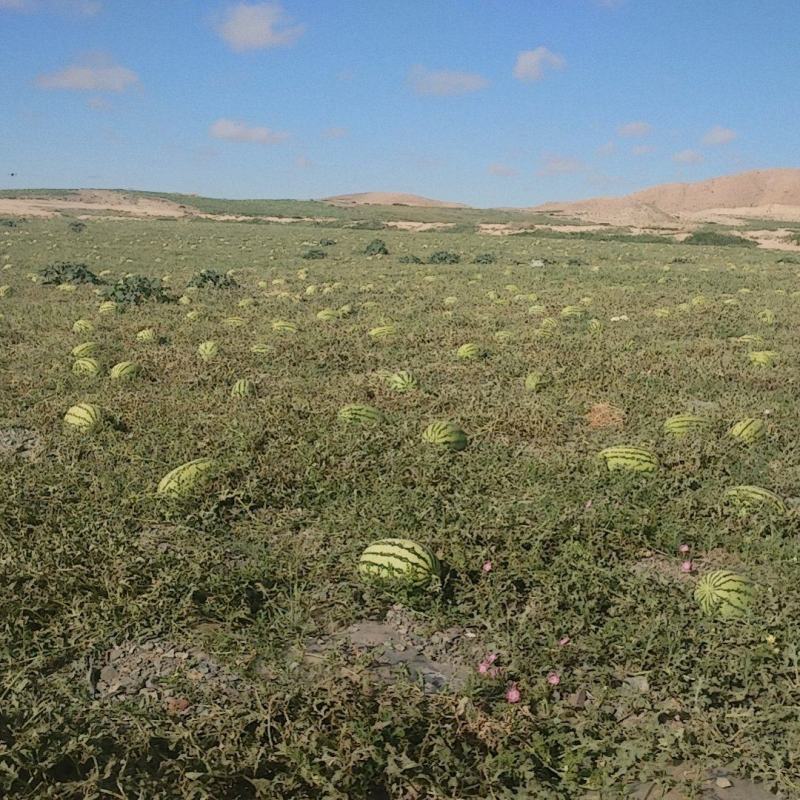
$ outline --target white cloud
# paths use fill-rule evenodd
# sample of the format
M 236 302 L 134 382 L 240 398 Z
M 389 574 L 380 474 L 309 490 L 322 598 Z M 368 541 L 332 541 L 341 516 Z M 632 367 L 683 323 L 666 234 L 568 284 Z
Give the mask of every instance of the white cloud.
M 288 24 L 288 18 L 282 6 L 276 2 L 266 2 L 251 4 L 243 2 L 229 7 L 217 28 L 219 35 L 236 52 L 285 46 L 291 45 L 301 37 L 305 30 L 305 26 Z
M 0 10 L 10 10 L 26 12 L 53 11 L 75 14 L 83 16 L 93 16 L 99 13 L 103 7 L 101 0 L 0 0 Z
M 446 70 L 430 70 L 420 65 L 413 67 L 409 75 L 409 81 L 415 93 L 428 96 L 453 96 L 471 93 L 486 88 L 490 82 L 480 74 Z
M 250 126 L 243 122 L 222 118 L 216 121 L 210 126 L 209 133 L 213 138 L 238 142 L 265 144 L 274 144 L 284 141 L 289 138 L 289 134 L 285 132 L 274 131 L 266 127 Z
M 715 125 L 702 137 L 702 144 L 712 146 L 726 144 L 736 139 L 738 135 L 734 130 L 719 125 Z
M 649 154 L 655 151 L 655 147 L 648 145 L 638 145 L 633 147 L 631 151 L 634 156 L 641 156 Z
M 598 156 L 606 157 L 611 155 L 615 152 L 616 148 L 615 141 L 611 140 L 599 146 L 596 151 Z
M 122 92 L 139 83 L 139 78 L 134 71 L 115 63 L 107 56 L 95 55 L 84 62 L 70 65 L 59 71 L 38 76 L 35 82 L 39 88 L 51 90 Z
M 488 170 L 489 174 L 500 177 L 513 177 L 518 175 L 518 170 L 508 165 L 500 163 L 494 163 L 489 165 Z
M 548 154 L 542 160 L 542 166 L 537 174 L 540 176 L 546 176 L 568 174 L 574 174 L 582 171 L 586 168 L 581 161 L 575 158 L 567 157 L 554 154 Z
M 648 123 L 644 121 L 634 121 L 621 125 L 617 130 L 618 134 L 623 137 L 639 137 L 648 135 L 652 130 L 652 126 Z
M 566 68 L 566 61 L 564 57 L 551 51 L 545 47 L 541 46 L 533 50 L 519 52 L 513 72 L 514 77 L 518 80 L 532 82 L 542 80 L 547 69 L 560 70 Z
M 696 150 L 689 149 L 685 149 L 673 155 L 673 161 L 682 164 L 698 164 L 704 162 L 704 156 Z
M 338 126 L 334 126 L 326 129 L 323 133 L 324 138 L 329 139 L 341 139 L 347 137 L 349 132 L 347 128 Z

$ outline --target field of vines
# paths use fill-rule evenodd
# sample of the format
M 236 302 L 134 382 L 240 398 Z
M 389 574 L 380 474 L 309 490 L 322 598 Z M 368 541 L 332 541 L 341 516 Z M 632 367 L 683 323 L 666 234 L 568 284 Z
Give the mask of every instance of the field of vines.
M 707 769 L 723 768 L 783 798 L 800 797 L 800 446 L 800 259 L 760 249 L 507 236 L 205 221 L 90 220 L 83 226 L 56 219 L 0 227 L 0 794 L 3 798 L 284 799 L 616 798 L 647 784 L 705 798 Z M 435 554 L 441 569 L 424 585 L 372 580 L 358 566 L 364 548 L 387 537 L 411 540 Z M 700 603 L 695 593 L 705 576 L 722 570 L 748 588 L 735 613 Z M 173 470 L 197 458 L 214 467 L 171 493 L 162 481 Z M 459 450 L 422 435 L 435 422 L 451 423 L 466 436 Z M 617 447 L 638 448 L 647 468 L 613 456 Z M 742 438 L 730 432 L 745 419 L 759 434 Z M 67 413 L 83 403 L 86 425 Z

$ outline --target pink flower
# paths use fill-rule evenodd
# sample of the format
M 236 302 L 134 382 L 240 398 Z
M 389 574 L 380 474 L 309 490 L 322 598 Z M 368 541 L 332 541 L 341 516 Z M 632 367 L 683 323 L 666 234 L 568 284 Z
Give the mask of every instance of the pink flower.
M 682 572 L 687 573 L 691 573 L 694 568 L 693 562 L 690 560 L 686 560 L 682 562 L 681 567 Z
M 682 554 L 685 554 L 689 552 L 691 547 L 687 544 L 682 544 L 678 547 L 678 551 Z
M 521 698 L 521 694 L 518 688 L 516 682 L 510 684 L 505 696 L 508 702 L 514 704 L 519 702 Z
M 489 670 L 489 666 L 485 661 L 480 663 L 477 669 L 480 674 L 486 674 Z
M 485 573 L 492 571 L 493 565 L 491 560 L 488 560 L 483 563 L 482 567 L 482 571 Z
M 480 674 L 488 674 L 492 677 L 496 677 L 498 670 L 492 666 L 498 657 L 498 653 L 489 653 L 480 663 L 477 669 Z
M 547 682 L 552 686 L 557 686 L 560 682 L 560 675 L 556 672 L 552 671 L 547 674 Z
M 558 644 L 559 646 L 563 647 L 569 644 L 570 644 L 571 640 L 569 636 L 565 635 L 559 639 Z

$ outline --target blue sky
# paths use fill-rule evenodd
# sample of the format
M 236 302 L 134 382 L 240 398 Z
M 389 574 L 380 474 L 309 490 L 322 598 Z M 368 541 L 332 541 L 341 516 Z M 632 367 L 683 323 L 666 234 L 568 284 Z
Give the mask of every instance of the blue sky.
M 233 1 L 202 0 L 0 0 L 0 108 L 0 187 L 121 187 L 192 192 L 215 196 L 311 198 L 356 191 L 402 191 L 485 206 L 530 205 L 549 200 L 624 193 L 656 183 L 694 180 L 756 168 L 800 166 L 800 3 L 796 0 L 331 0 Z

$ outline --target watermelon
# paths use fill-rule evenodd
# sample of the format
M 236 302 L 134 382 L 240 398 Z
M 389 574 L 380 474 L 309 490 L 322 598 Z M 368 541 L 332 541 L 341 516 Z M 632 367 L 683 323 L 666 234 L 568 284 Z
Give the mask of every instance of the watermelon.
M 763 344 L 764 340 L 762 336 L 755 334 L 746 334 L 737 338 L 736 341 L 743 344 Z
M 89 403 L 79 403 L 68 410 L 64 417 L 64 423 L 74 428 L 83 432 L 91 432 L 99 428 L 103 422 L 103 413 L 101 408 L 96 405 Z
M 704 417 L 692 414 L 686 413 L 673 416 L 669 418 L 664 422 L 663 427 L 664 432 L 672 435 L 681 437 L 690 434 L 695 434 L 707 429 L 709 426 L 709 421 Z
M 334 321 L 338 319 L 340 315 L 336 310 L 328 308 L 320 310 L 316 315 L 316 318 L 321 321 Z
M 588 331 L 593 334 L 600 334 L 602 331 L 602 324 L 597 318 L 593 318 L 589 320 L 587 327 Z
M 584 313 L 583 309 L 579 306 L 572 305 L 568 305 L 561 310 L 560 316 L 564 318 L 580 318 Z
M 758 314 L 758 319 L 762 322 L 768 325 L 773 325 L 776 320 L 776 316 L 774 312 L 770 309 L 765 309 Z
M 184 294 L 179 298 L 177 302 L 181 305 L 189 305 L 193 302 L 191 297 L 187 295 Z
M 385 379 L 387 386 L 395 391 L 403 393 L 417 388 L 417 381 L 413 374 L 406 370 L 387 375 Z
M 750 444 L 760 440 L 766 435 L 766 427 L 763 420 L 756 418 L 745 418 L 735 423 L 728 432 L 730 436 L 746 444 Z
M 767 350 L 763 351 L 751 351 L 749 354 L 749 361 L 755 365 L 767 367 L 773 366 L 778 356 L 776 351 Z
M 235 316 L 224 318 L 223 323 L 226 327 L 233 328 L 237 328 L 245 326 L 247 324 L 245 319 L 241 317 Z
M 94 342 L 84 342 L 74 347 L 71 352 L 71 355 L 77 358 L 91 357 L 97 352 L 97 344 Z
M 747 579 L 731 571 L 723 569 L 707 573 L 701 578 L 696 587 L 694 594 L 695 599 L 704 613 L 709 616 L 714 616 L 726 620 L 741 618 L 747 614 L 754 594 L 753 584 Z
M 650 451 L 644 448 L 633 446 L 614 446 L 602 450 L 599 455 L 603 458 L 609 471 L 619 471 L 623 470 L 639 472 L 655 472 L 659 466 L 658 458 Z
M 133 362 L 129 361 L 123 361 L 113 366 L 109 372 L 109 377 L 114 380 L 130 380 L 136 377 L 139 372 L 139 366 Z
M 265 343 L 256 343 L 250 347 L 250 352 L 257 355 L 266 355 L 272 352 L 272 347 Z
M 0 297 L 4 298 L 12 296 L 13 290 L 10 285 L 2 285 L 0 288 Z
M 217 342 L 209 340 L 199 344 L 197 351 L 198 355 L 204 360 L 211 360 L 217 355 L 219 350 Z
M 100 372 L 100 367 L 99 363 L 96 359 L 87 357 L 77 359 L 72 365 L 72 372 L 77 375 L 98 375 Z
M 764 507 L 781 514 L 785 514 L 787 510 L 785 503 L 778 495 L 762 487 L 751 485 L 742 485 L 728 488 L 723 494 L 723 500 L 743 510 L 753 510 L 760 507 Z
M 289 334 L 297 332 L 297 326 L 291 322 L 283 320 L 274 320 L 271 326 L 273 331 L 280 334 Z
M 157 494 L 177 498 L 186 496 L 192 493 L 199 485 L 210 477 L 216 469 L 216 462 L 210 458 L 199 458 L 183 464 L 170 471 L 160 481 L 157 488 Z
M 381 411 L 371 406 L 364 404 L 347 404 L 340 409 L 338 413 L 338 418 L 344 421 L 351 422 L 375 424 L 384 421 L 384 416 Z
M 188 312 L 185 316 L 186 319 L 190 321 L 195 321 L 200 318 L 201 312 L 195 309 Z
M 146 343 L 150 343 L 156 341 L 156 335 L 155 331 L 151 328 L 146 328 L 137 332 L 136 337 L 135 337 L 137 341 Z
M 381 339 L 390 338 L 396 335 L 397 331 L 396 326 L 392 324 L 388 324 L 372 328 L 368 333 L 369 336 L 374 339 Z
M 423 440 L 427 442 L 441 447 L 445 447 L 453 451 L 460 451 L 466 448 L 468 444 L 468 438 L 464 431 L 455 423 L 447 421 L 438 421 L 430 424 L 425 430 L 422 435 Z
M 526 376 L 524 385 L 527 391 L 537 392 L 549 385 L 551 381 L 549 376 L 545 373 L 537 370 L 530 373 Z
M 386 538 L 374 542 L 367 546 L 359 559 L 358 570 L 363 578 L 381 583 L 419 587 L 428 584 L 432 577 L 439 577 L 441 570 L 440 563 L 434 554 L 426 547 L 408 539 L 398 538 Z
M 74 322 L 72 327 L 72 331 L 77 334 L 88 334 L 94 331 L 94 327 L 93 323 L 89 320 L 85 319 L 79 319 Z
M 255 394 L 255 387 L 252 381 L 246 378 L 240 378 L 233 385 L 230 394 L 231 397 L 236 398 L 243 398 L 251 396 Z
M 465 360 L 477 358 L 481 353 L 479 346 L 476 343 L 468 342 L 459 347 L 456 352 L 456 356 L 460 359 Z

